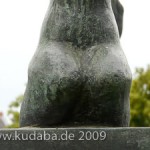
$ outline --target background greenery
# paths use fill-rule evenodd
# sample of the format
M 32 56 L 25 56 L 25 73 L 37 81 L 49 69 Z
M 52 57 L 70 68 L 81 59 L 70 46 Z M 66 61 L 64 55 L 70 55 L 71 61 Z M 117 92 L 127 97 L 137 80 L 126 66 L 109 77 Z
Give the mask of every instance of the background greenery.
M 149 66 L 145 69 L 141 68 L 137 68 L 135 71 L 133 78 L 130 95 L 130 99 L 131 115 L 130 126 L 133 127 L 150 127 L 150 66 Z M 10 116 L 11 120 L 12 123 L 6 127 L 11 128 L 18 128 L 19 126 L 19 114 L 21 103 L 23 99 L 23 95 L 22 95 L 18 97 L 17 97 L 15 101 L 14 101 L 10 104 L 8 112 L 8 116 Z
M 150 127 L 150 66 L 148 66 L 147 69 L 144 70 L 143 68 L 137 68 L 135 72 L 133 82 L 132 80 L 132 85 L 130 94 L 130 98 L 131 114 L 131 121 L 130 123 L 132 127 L 137 127 L 135 126 L 142 127 Z

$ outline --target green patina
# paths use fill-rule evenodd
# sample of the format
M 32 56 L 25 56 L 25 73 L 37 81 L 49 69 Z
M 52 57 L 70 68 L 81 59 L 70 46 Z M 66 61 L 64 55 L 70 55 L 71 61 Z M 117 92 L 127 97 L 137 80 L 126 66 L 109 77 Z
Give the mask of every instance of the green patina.
M 48 40 L 65 41 L 71 42 L 73 46 L 79 47 L 84 49 L 88 47 L 99 43 L 112 42 L 116 39 L 118 35 L 117 34 L 111 19 L 112 17 L 108 15 L 107 11 L 111 11 L 111 9 L 110 8 L 106 10 L 103 5 L 104 1 L 97 1 L 99 2 L 85 0 L 77 1 L 66 1 L 68 0 L 60 2 L 61 1 L 55 1 L 52 8 L 52 12 L 49 14 L 49 18 L 46 23 L 46 27 L 42 35 Z M 101 12 L 101 14 L 97 14 L 93 12 L 96 10 Z M 101 9 L 96 8 L 98 7 L 101 3 L 102 7 Z

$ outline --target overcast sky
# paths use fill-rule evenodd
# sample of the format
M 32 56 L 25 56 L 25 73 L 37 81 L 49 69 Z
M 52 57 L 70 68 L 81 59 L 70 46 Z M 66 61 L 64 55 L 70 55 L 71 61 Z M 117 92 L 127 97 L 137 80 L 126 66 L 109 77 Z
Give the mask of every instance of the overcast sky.
M 28 65 L 36 49 L 38 42 L 41 27 L 43 19 L 49 3 L 49 0 L 0 0 L 0 111 L 5 112 L 5 118 L 9 103 L 13 100 L 19 95 L 24 93 L 25 85 L 27 82 L 27 71 Z M 123 34 L 121 39 L 121 43 L 129 63 L 130 69 L 134 72 L 135 67 L 146 67 L 150 62 L 150 8 L 150 0 L 133 0 L 121 0 L 123 4 L 125 9 L 124 22 L 124 27 Z

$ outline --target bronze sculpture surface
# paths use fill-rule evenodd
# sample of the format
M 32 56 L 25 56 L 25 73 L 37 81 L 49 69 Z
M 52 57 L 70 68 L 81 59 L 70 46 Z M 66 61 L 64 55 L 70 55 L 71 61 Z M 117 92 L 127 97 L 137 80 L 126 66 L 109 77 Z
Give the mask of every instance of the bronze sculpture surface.
M 127 61 L 120 44 L 119 33 L 121 37 L 122 29 L 123 9 L 118 0 L 51 0 L 42 28 L 41 35 L 38 47 L 29 66 L 28 75 L 28 82 L 21 109 L 20 124 L 21 127 L 29 126 L 42 127 L 79 126 L 112 126 L 116 127 L 129 125 L 129 95 L 131 80 L 131 73 Z

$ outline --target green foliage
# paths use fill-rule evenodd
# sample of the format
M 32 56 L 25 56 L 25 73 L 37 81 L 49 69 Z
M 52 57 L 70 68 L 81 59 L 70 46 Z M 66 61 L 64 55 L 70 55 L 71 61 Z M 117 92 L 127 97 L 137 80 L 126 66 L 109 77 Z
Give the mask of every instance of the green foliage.
M 138 126 L 139 127 L 150 127 L 150 67 L 149 65 L 145 71 L 143 68 L 140 68 L 136 69 L 135 76 L 135 77 L 132 83 L 131 91 L 130 95 L 131 107 L 131 119 L 130 126 L 134 127 Z
M 19 111 L 21 103 L 23 99 L 23 95 L 21 95 L 17 97 L 16 100 L 12 102 L 9 106 L 8 114 L 11 118 L 11 122 L 13 122 L 11 124 L 6 127 L 8 128 L 18 128 L 19 126 L 19 118 L 20 112 L 19 114 L 20 109 Z

